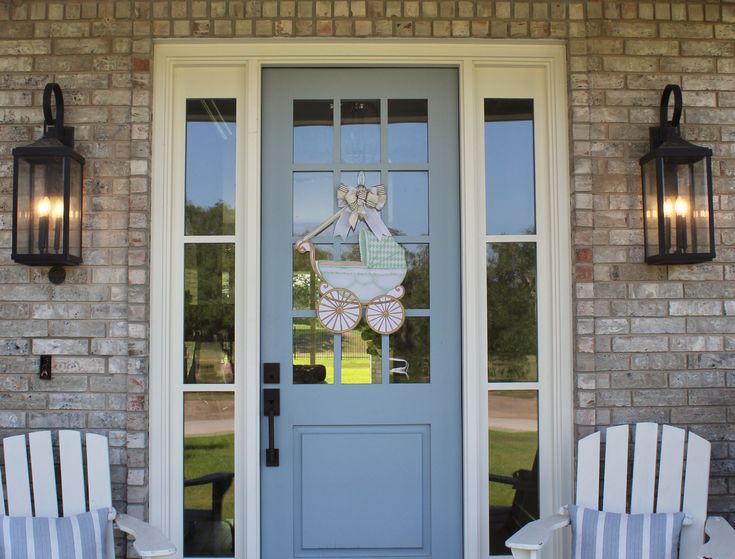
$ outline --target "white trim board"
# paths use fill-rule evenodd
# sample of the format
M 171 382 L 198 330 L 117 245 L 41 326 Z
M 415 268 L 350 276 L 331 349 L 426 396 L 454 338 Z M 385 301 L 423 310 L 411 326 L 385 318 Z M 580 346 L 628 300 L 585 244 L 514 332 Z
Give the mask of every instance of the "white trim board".
M 150 431 L 150 520 L 174 537 L 179 533 L 175 499 L 181 477 L 181 457 L 177 447 L 182 412 L 171 387 L 179 381 L 180 347 L 172 348 L 171 325 L 181 318 L 181 309 L 173 308 L 182 259 L 173 233 L 179 226 L 172 211 L 179 163 L 174 157 L 176 138 L 174 110 L 178 98 L 176 80 L 183 70 L 231 74 L 229 78 L 186 86 L 189 96 L 194 87 L 204 92 L 221 86 L 238 98 L 238 163 L 238 260 L 236 301 L 244 301 L 248 313 L 238 313 L 236 354 L 240 355 L 236 389 L 240 395 L 236 424 L 245 426 L 236 442 L 237 476 L 236 518 L 245 529 L 237 539 L 236 556 L 242 559 L 260 559 L 259 499 L 260 413 L 259 380 L 260 90 L 261 69 L 265 66 L 351 65 L 390 66 L 453 66 L 459 69 L 460 88 L 463 333 L 464 558 L 473 559 L 487 558 L 487 421 L 486 340 L 478 334 L 486 332 L 486 311 L 475 303 L 484 300 L 485 237 L 482 132 L 482 94 L 493 90 L 492 73 L 505 69 L 527 69 L 540 80 L 547 121 L 545 138 L 537 138 L 545 148 L 547 163 L 541 180 L 547 187 L 543 204 L 538 201 L 539 229 L 546 251 L 539 265 L 548 267 L 550 276 L 543 286 L 547 294 L 545 308 L 540 314 L 540 354 L 550 371 L 541 381 L 540 424 L 547 425 L 541 449 L 547 471 L 556 472 L 548 481 L 549 493 L 542 496 L 542 514 L 547 514 L 572 497 L 573 449 L 571 247 L 565 49 L 561 43 L 549 41 L 527 43 L 511 41 L 246 40 L 236 41 L 183 40 L 155 42 L 153 86 L 153 154 L 151 244 Z

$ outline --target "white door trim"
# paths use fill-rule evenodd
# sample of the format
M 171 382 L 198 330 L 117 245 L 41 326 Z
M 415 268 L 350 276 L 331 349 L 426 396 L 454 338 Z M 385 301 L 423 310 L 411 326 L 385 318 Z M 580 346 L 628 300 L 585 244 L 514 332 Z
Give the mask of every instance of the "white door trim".
M 486 313 L 476 302 L 485 300 L 484 270 L 485 260 L 483 153 L 478 138 L 482 137 L 481 103 L 482 67 L 539 68 L 545 77 L 549 127 L 546 145 L 548 156 L 548 208 L 538 208 L 548 215 L 550 320 L 540 326 L 539 339 L 547 340 L 549 375 L 548 398 L 541 402 L 541 420 L 555 426 L 553 437 L 543 447 L 554 475 L 542 504 L 542 515 L 571 499 L 573 449 L 571 247 L 565 49 L 560 42 L 536 41 L 532 43 L 477 41 L 262 40 L 217 42 L 187 40 L 155 43 L 153 86 L 153 155 L 151 233 L 150 414 L 150 520 L 173 536 L 179 531 L 171 503 L 181 476 L 174 473 L 181 466 L 172 447 L 178 444 L 172 417 L 182 417 L 171 397 L 171 384 L 179 381 L 181 350 L 173 345 L 171 325 L 180 312 L 172 295 L 180 277 L 171 266 L 177 257 L 172 233 L 177 217 L 172 213 L 176 170 L 173 108 L 176 97 L 175 77 L 182 68 L 237 68 L 243 81 L 244 110 L 238 109 L 238 166 L 238 206 L 245 209 L 238 212 L 238 257 L 236 301 L 247 313 L 239 313 L 236 353 L 240 370 L 236 382 L 243 399 L 235 421 L 246 426 L 236 444 L 238 457 L 249 457 L 236 463 L 238 492 L 235 515 L 245 530 L 237 540 L 236 557 L 259 559 L 260 445 L 259 351 L 260 119 L 260 78 L 263 65 L 445 65 L 459 68 L 460 88 L 463 333 L 464 553 L 466 559 L 487 557 L 487 422 L 486 341 L 476 333 L 486 332 Z

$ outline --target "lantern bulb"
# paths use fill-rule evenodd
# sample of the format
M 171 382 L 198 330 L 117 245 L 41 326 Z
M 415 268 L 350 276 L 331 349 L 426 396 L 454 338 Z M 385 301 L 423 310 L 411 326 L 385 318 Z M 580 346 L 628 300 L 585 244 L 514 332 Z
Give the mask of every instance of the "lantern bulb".
M 39 202 L 37 206 L 37 212 L 40 217 L 47 217 L 51 210 L 51 202 L 48 196 L 44 196 Z
M 689 205 L 686 199 L 681 197 L 677 196 L 676 201 L 675 199 L 674 209 L 677 216 L 684 217 L 689 214 Z
M 62 201 L 58 200 L 54 205 L 53 216 L 55 219 L 59 219 L 63 217 L 64 211 L 64 206 Z
M 674 204 L 669 197 L 664 202 L 664 216 L 666 217 L 670 217 L 673 215 L 674 211 Z

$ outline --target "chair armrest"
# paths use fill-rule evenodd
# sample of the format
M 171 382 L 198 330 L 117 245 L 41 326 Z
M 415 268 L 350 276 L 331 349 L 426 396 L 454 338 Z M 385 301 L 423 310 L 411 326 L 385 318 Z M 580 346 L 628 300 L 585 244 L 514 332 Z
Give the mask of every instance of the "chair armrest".
M 554 531 L 570 524 L 570 519 L 568 515 L 561 514 L 557 514 L 549 517 L 531 522 L 510 537 L 505 543 L 506 547 L 533 551 L 539 550 L 545 545 Z
M 174 555 L 176 551 L 175 547 L 158 529 L 147 523 L 126 514 L 117 513 L 114 523 L 115 527 L 128 534 L 134 538 L 133 547 L 142 557 L 166 557 Z
M 710 537 L 709 541 L 700 547 L 697 557 L 707 559 L 722 559 L 731 558 L 735 547 L 735 529 L 729 525 L 727 521 L 721 517 L 710 517 L 706 520 L 705 527 L 705 533 Z

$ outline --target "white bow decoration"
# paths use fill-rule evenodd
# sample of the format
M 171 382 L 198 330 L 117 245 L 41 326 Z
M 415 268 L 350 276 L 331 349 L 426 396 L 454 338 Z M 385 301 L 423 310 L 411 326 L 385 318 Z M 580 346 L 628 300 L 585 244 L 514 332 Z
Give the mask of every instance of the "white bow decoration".
M 350 231 L 355 229 L 360 220 L 364 221 L 376 237 L 380 239 L 385 236 L 390 236 L 390 232 L 382 220 L 380 213 L 386 202 L 387 198 L 385 188 L 382 184 L 371 187 L 365 187 L 364 173 L 360 172 L 358 176 L 357 187 L 350 187 L 341 183 L 337 192 L 338 207 L 342 208 L 339 218 L 334 229 L 334 235 L 346 238 Z

